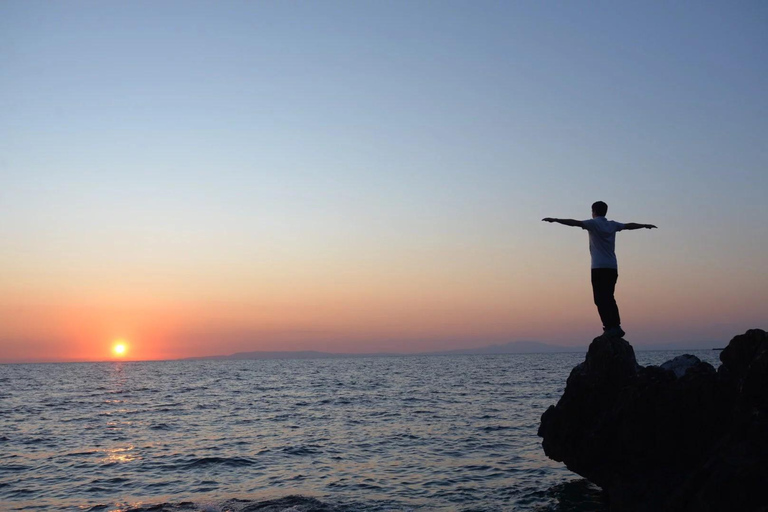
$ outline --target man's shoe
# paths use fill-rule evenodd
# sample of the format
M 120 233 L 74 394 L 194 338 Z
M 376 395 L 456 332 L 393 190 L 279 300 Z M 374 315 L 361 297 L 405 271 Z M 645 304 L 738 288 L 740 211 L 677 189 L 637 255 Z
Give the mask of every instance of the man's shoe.
M 626 334 L 620 326 L 616 326 L 605 330 L 604 335 L 606 337 L 612 338 L 615 337 L 622 337 Z

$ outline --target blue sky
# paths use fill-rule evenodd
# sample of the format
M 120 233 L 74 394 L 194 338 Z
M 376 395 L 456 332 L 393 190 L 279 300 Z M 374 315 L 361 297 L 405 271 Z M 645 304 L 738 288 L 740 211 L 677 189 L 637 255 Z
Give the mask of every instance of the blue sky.
M 50 338 L 31 318 L 59 318 L 88 303 L 108 309 L 93 315 L 135 319 L 135 304 L 167 297 L 159 309 L 194 302 L 176 315 L 187 330 L 260 332 L 267 327 L 246 312 L 258 302 L 277 319 L 268 332 L 294 332 L 293 317 L 313 318 L 299 329 L 317 329 L 364 348 L 384 349 L 429 338 L 424 347 L 522 338 L 581 345 L 599 323 L 582 276 L 588 271 L 585 234 L 540 223 L 543 216 L 587 218 L 592 201 L 606 200 L 611 219 L 658 224 L 659 231 L 627 234 L 619 239 L 620 307 L 642 343 L 735 335 L 741 328 L 765 326 L 768 168 L 768 6 L 762 2 L 700 2 L 692 5 L 651 2 L 8 2 L 0 4 L 0 212 L 3 216 L 0 282 L 7 287 L 0 332 L 4 339 Z M 239 311 L 236 319 L 213 312 L 222 302 Z M 311 337 L 290 342 L 303 349 L 321 343 Z M 366 325 L 376 341 L 366 342 Z

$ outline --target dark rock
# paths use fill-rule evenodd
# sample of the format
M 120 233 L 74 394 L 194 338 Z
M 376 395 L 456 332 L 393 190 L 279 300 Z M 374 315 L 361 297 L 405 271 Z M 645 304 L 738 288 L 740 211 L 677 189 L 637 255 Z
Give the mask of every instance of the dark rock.
M 662 364 L 660 367 L 665 370 L 672 371 L 677 378 L 684 376 L 687 371 L 701 362 L 699 358 L 689 354 L 678 356 L 673 359 Z
M 612 511 L 768 511 L 768 401 L 768 334 L 756 329 L 734 338 L 721 355 L 722 366 L 718 370 L 692 356 L 677 358 L 660 366 L 638 367 L 631 345 L 622 339 L 597 337 L 590 346 L 585 361 L 572 369 L 563 395 L 556 406 L 551 406 L 542 416 L 539 433 L 546 454 L 604 489 L 609 497 Z

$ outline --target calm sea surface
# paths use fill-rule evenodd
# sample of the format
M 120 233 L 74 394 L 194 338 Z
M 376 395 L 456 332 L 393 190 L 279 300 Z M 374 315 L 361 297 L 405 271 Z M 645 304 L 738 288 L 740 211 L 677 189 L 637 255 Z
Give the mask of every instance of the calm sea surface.
M 105 510 L 303 511 L 488 510 L 551 511 L 604 510 L 597 489 L 544 456 L 536 434 L 541 414 L 559 399 L 571 368 L 583 360 L 584 353 L 480 356 L 428 356 L 309 360 L 190 361 L 109 363 L 0 365 L 0 510 Z M 639 364 L 659 364 L 683 352 L 637 352 Z M 694 350 L 694 354 L 718 367 L 719 352 Z

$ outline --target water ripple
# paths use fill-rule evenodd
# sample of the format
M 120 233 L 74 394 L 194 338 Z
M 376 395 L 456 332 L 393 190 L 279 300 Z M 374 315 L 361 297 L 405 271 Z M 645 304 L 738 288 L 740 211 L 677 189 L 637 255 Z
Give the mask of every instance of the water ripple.
M 181 469 L 189 469 L 212 465 L 238 468 L 252 465 L 256 463 L 256 462 L 250 459 L 241 457 L 202 457 L 181 465 Z

